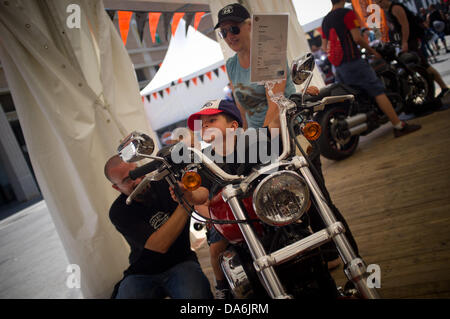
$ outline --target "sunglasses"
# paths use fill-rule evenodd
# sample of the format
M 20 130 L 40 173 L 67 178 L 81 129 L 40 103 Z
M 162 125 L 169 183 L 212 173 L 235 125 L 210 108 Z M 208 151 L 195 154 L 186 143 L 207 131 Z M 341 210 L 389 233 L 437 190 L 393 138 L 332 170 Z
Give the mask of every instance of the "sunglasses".
M 219 34 L 222 39 L 225 39 L 227 36 L 228 32 L 232 33 L 230 34 L 238 35 L 240 32 L 240 28 L 237 26 L 232 26 L 227 29 L 223 29 L 219 30 Z

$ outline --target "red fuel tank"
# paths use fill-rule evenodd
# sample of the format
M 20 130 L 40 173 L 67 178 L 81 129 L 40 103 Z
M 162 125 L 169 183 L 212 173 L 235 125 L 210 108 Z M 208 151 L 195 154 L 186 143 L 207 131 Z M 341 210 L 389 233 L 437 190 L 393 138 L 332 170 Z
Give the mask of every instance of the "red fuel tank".
M 210 202 L 209 209 L 210 214 L 211 218 L 215 219 L 224 220 L 236 220 L 228 204 L 223 201 L 222 196 L 222 191 L 221 191 L 213 197 Z M 240 242 L 244 240 L 243 236 L 238 225 L 239 224 L 214 224 L 214 226 L 219 233 L 231 243 L 235 244 Z M 252 201 L 252 196 L 249 196 L 241 201 L 250 219 L 258 219 L 258 218 L 253 208 Z M 253 225 L 255 231 L 260 235 L 264 232 L 262 227 L 261 222 L 255 222 L 251 225 Z

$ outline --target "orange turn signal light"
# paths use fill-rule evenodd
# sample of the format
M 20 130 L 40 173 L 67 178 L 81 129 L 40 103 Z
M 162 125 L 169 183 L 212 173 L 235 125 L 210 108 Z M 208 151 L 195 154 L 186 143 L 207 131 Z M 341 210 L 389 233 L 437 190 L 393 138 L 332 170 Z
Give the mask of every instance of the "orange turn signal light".
M 313 140 L 317 140 L 320 136 L 321 132 L 321 128 L 320 124 L 314 121 L 311 121 L 307 123 L 306 124 L 302 129 L 303 134 L 306 139 L 313 141 Z
M 187 171 L 183 176 L 181 181 L 185 188 L 190 191 L 193 191 L 197 189 L 201 186 L 201 177 L 197 172 L 191 171 Z

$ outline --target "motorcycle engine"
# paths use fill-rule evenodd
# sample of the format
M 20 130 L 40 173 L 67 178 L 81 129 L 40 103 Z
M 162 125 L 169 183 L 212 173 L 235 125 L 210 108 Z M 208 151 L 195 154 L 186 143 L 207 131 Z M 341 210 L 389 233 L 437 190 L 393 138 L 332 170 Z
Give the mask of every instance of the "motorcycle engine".
M 337 289 L 334 281 L 329 272 L 322 256 L 321 248 L 317 248 L 297 256 L 290 260 L 280 265 L 274 267 L 286 291 L 295 298 L 313 297 L 330 298 L 337 298 Z M 253 266 L 253 261 L 250 253 L 246 245 L 242 244 L 230 246 L 221 256 L 221 267 L 229 284 L 234 297 L 238 299 L 267 298 L 267 294 L 261 283 L 258 274 Z M 304 238 L 311 234 L 305 222 L 299 222 L 283 227 L 273 227 L 269 226 L 262 241 L 267 253 L 275 251 Z

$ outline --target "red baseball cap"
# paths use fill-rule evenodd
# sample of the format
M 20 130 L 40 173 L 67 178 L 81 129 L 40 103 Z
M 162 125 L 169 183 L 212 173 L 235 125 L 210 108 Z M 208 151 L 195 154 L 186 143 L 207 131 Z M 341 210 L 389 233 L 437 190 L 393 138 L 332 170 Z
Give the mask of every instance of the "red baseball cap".
M 187 122 L 189 129 L 194 130 L 194 121 L 199 119 L 201 115 L 212 115 L 216 114 L 223 113 L 227 114 L 233 117 L 238 123 L 241 128 L 242 126 L 242 120 L 240 112 L 235 103 L 231 101 L 216 99 L 218 100 L 213 100 L 206 102 L 203 106 L 200 111 L 190 115 Z

